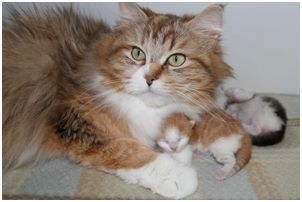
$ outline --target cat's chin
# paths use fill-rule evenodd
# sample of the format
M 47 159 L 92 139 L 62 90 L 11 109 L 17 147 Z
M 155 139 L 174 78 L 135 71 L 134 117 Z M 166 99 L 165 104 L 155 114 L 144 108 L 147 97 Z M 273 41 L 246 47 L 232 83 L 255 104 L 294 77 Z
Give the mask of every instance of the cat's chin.
M 159 108 L 167 105 L 172 103 L 172 101 L 169 97 L 156 94 L 152 92 L 145 92 L 147 93 L 143 93 L 135 96 L 137 97 L 141 100 L 148 106 L 156 108 Z

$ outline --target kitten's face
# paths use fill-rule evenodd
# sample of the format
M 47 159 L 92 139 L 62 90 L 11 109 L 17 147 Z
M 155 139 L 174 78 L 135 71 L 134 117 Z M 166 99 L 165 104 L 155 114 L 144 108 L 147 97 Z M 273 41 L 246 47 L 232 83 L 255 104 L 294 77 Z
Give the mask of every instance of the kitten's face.
M 202 19 L 213 18 L 206 15 L 202 17 L 179 17 L 168 15 L 158 15 L 149 10 L 139 8 L 136 4 L 121 4 L 122 17 L 120 22 L 114 35 L 108 38 L 106 43 L 101 45 L 109 50 L 100 50 L 100 57 L 102 57 L 104 82 L 111 89 L 129 94 L 137 97 L 142 100 L 148 105 L 158 107 L 174 102 L 179 102 L 188 103 L 203 108 L 207 108 L 212 102 L 212 93 L 217 84 L 226 76 L 230 74 L 228 66 L 221 61 L 220 56 L 216 32 L 210 32 L 213 30 L 205 30 L 201 31 L 195 28 Z M 212 12 L 221 12 L 221 7 L 217 8 Z
M 179 131 L 179 129 L 175 127 L 171 127 L 173 128 L 168 128 L 165 132 L 164 136 L 161 137 L 157 142 L 157 143 L 164 151 L 170 153 L 183 151 L 181 150 L 188 144 L 189 140 L 189 134 L 185 134 L 184 131 Z

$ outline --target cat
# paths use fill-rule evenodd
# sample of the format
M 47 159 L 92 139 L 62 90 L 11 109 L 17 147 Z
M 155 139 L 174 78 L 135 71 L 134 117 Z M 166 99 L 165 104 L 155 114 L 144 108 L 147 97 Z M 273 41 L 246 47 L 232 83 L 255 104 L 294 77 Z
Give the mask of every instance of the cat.
M 195 124 L 195 120 L 189 120 L 189 118 L 183 114 L 179 113 L 175 113 L 166 118 L 162 123 L 161 128 L 161 132 L 157 139 L 157 144 L 163 152 L 170 153 L 174 159 L 186 165 L 191 165 L 192 159 L 192 151 L 191 147 L 188 143 L 193 132 L 193 128 Z
M 212 153 L 217 161 L 223 164 L 223 167 L 216 172 L 215 176 L 217 180 L 223 180 L 232 176 L 244 167 L 250 160 L 252 151 L 252 147 L 250 138 L 246 133 L 239 122 L 234 119 L 223 111 L 224 110 L 217 109 L 203 115 L 200 124 L 195 124 L 195 121 L 190 119 L 182 114 L 173 114 L 166 120 L 162 126 L 162 134 L 158 140 L 158 145 L 167 152 L 174 152 L 174 158 L 186 164 L 190 164 L 192 156 L 191 153 L 191 149 L 198 153 L 203 153 L 208 151 Z
M 286 111 L 282 105 L 277 99 L 267 96 L 257 95 L 251 92 L 241 89 L 232 88 L 225 90 L 226 101 L 225 108 L 226 112 L 241 122 L 244 128 L 251 137 L 253 145 L 260 146 L 267 146 L 277 144 L 283 140 L 286 129 L 287 118 Z
M 232 75 L 231 67 L 223 61 L 220 44 L 223 22 L 223 5 L 214 3 L 199 14 L 179 16 L 156 13 L 135 3 L 119 3 L 120 14 L 117 26 L 112 29 L 102 21 L 81 16 L 72 9 L 60 8 L 44 11 L 21 11 L 12 8 L 10 20 L 4 23 L 3 37 L 3 171 L 27 165 L 33 165 L 54 157 L 64 156 L 79 164 L 115 174 L 129 183 L 135 183 L 150 189 L 154 192 L 165 197 L 178 199 L 190 195 L 196 190 L 198 183 L 195 169 L 179 162 L 168 154 L 158 153 L 153 148 L 163 120 L 171 114 L 179 112 L 197 121 L 204 112 L 210 110 L 214 105 L 214 96 L 215 88 L 222 83 L 224 79 Z

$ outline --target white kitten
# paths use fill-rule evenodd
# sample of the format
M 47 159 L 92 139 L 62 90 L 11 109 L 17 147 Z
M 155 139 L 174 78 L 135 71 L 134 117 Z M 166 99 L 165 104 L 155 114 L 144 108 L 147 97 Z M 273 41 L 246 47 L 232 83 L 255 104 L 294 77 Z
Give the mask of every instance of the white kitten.
M 240 89 L 231 88 L 224 91 L 225 97 L 226 97 L 224 107 L 227 113 L 229 114 L 234 118 L 240 121 L 245 130 L 251 135 L 252 139 L 254 145 L 265 146 L 275 144 L 279 142 L 283 139 L 286 127 L 287 118 L 285 109 L 280 103 L 279 101 L 271 97 L 256 95 L 253 93 Z

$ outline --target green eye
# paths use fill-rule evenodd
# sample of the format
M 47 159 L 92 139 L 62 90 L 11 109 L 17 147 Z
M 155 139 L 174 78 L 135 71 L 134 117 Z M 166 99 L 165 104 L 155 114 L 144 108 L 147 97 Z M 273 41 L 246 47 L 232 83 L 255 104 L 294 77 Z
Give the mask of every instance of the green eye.
M 136 47 L 135 46 L 132 50 L 131 54 L 134 60 L 140 61 L 145 60 L 146 57 L 144 52 L 140 49 Z
M 169 66 L 170 65 L 174 67 L 178 67 L 185 63 L 186 57 L 184 55 L 180 54 L 173 54 L 175 55 L 171 55 L 168 59 Z

